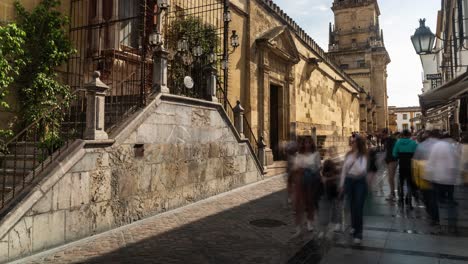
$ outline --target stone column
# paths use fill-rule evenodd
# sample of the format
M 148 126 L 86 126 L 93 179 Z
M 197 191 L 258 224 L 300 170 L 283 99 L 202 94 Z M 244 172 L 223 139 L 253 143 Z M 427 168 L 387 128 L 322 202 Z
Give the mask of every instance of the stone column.
M 168 53 L 162 45 L 157 47 L 153 54 L 153 91 L 157 93 L 171 93 L 167 85 L 167 77 L 168 57 Z
M 244 109 L 241 105 L 240 101 L 238 100 L 236 105 L 233 109 L 234 115 L 234 123 L 235 127 L 241 138 L 244 138 L 245 136 L 243 132 L 243 123 Z
M 206 93 L 206 100 L 213 102 L 218 102 L 218 99 L 216 95 L 217 87 L 217 71 L 214 65 L 210 65 L 205 69 L 207 78 L 206 90 L 205 95 Z M 228 97 L 227 93 L 225 96 Z M 226 100 L 228 99 L 227 97 Z
M 97 70 L 93 74 L 93 81 L 85 85 L 85 88 L 87 92 L 87 101 L 86 120 L 86 124 L 85 139 L 90 140 L 103 140 L 108 139 L 108 136 L 104 129 L 105 119 L 105 99 L 106 91 L 110 88 L 100 80 L 100 74 Z

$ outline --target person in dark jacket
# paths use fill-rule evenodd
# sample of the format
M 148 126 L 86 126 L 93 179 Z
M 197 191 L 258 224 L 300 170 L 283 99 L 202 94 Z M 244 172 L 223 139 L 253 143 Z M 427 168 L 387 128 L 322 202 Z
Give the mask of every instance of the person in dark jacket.
M 390 133 L 389 133 L 388 129 L 384 129 L 383 134 L 384 145 L 385 151 L 385 162 L 387 166 L 387 175 L 388 181 L 390 188 L 390 193 L 387 199 L 385 200 L 389 201 L 393 201 L 392 202 L 396 200 L 395 191 L 395 177 L 397 165 L 397 159 L 393 157 L 393 149 L 396 142 L 396 138 Z
M 402 207 L 405 203 L 411 210 L 412 206 L 412 198 L 413 194 L 416 190 L 416 187 L 412 179 L 412 159 L 417 147 L 417 143 L 411 139 L 411 134 L 409 130 L 404 130 L 401 137 L 395 144 L 392 155 L 398 160 L 399 170 L 399 202 Z M 406 198 L 404 200 L 404 192 L 403 188 L 406 182 L 407 190 Z

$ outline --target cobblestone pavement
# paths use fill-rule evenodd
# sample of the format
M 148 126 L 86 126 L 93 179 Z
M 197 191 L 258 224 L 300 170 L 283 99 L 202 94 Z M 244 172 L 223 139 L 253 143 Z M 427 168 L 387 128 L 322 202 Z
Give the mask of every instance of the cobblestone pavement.
M 56 249 L 18 261 L 17 263 L 224 263 L 285 263 L 308 241 L 312 239 L 310 233 L 299 239 L 290 240 L 294 231 L 293 214 L 286 204 L 285 182 L 282 176 L 277 176 L 254 185 L 245 187 L 189 206 L 166 213 Z M 251 224 L 251 221 L 267 219 L 259 222 L 271 227 L 258 227 Z M 273 227 L 276 223 L 280 226 Z

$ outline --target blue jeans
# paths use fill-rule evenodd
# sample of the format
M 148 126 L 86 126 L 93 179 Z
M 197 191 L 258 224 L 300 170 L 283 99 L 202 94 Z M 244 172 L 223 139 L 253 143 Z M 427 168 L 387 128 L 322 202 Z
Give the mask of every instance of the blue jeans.
M 363 227 L 363 221 L 364 205 L 367 194 L 367 184 L 366 177 L 354 178 L 346 177 L 345 182 L 345 193 L 348 201 L 351 215 L 351 225 L 354 230 L 354 238 L 362 239 Z

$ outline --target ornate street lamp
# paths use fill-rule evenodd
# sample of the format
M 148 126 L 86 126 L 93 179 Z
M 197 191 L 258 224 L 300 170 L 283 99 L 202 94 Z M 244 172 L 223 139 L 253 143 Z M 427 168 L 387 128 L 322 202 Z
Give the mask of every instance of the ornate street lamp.
M 239 37 L 236 31 L 237 30 L 232 30 L 232 34 L 230 38 L 231 42 L 231 46 L 235 49 L 240 46 L 239 39 Z
M 420 24 L 420 28 L 416 29 L 415 33 L 412 37 L 411 35 L 411 40 L 415 49 L 416 53 L 419 55 L 429 54 L 432 53 L 433 48 L 436 36 L 432 33 L 429 27 L 425 26 L 426 19 L 421 19 L 419 20 Z

